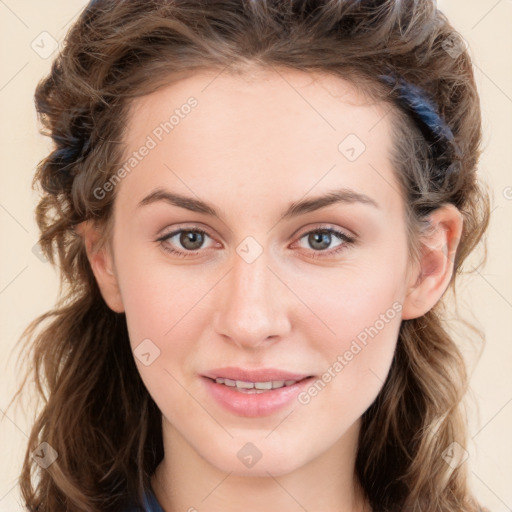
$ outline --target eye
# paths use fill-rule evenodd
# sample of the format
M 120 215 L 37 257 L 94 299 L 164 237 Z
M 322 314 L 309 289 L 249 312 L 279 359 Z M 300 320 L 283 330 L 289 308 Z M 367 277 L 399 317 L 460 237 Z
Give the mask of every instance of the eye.
M 210 238 L 206 231 L 198 228 L 190 228 L 188 229 L 178 229 L 157 239 L 164 250 L 179 257 L 185 257 L 198 254 L 199 250 L 203 244 L 206 237 Z M 180 245 L 184 250 L 174 249 L 172 246 Z M 174 237 L 177 240 L 173 241 Z
M 339 253 L 344 250 L 349 246 L 355 243 L 355 238 L 346 234 L 343 232 L 333 228 L 320 228 L 315 230 L 309 231 L 300 236 L 299 240 L 306 238 L 306 242 L 314 251 L 311 257 L 315 258 L 332 256 Z M 331 245 L 333 241 L 333 236 L 339 240 L 340 242 L 334 249 L 326 251 L 325 249 Z

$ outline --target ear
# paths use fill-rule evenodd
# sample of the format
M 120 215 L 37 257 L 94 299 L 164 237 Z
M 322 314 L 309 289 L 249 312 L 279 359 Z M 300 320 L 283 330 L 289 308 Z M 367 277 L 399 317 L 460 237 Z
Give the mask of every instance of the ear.
M 408 284 L 407 293 L 403 304 L 402 319 L 410 319 L 422 316 L 435 306 L 446 290 L 450 282 L 454 269 L 454 260 L 462 231 L 463 217 L 460 211 L 453 204 L 445 204 L 433 212 L 429 217 L 430 226 L 425 234 L 421 235 L 421 254 L 420 261 L 415 265 Z
M 90 265 L 99 287 L 102 296 L 109 308 L 118 313 L 124 312 L 124 307 L 113 263 L 113 256 L 109 244 L 99 245 L 101 233 L 97 228 L 93 221 L 87 220 L 75 226 L 75 231 L 82 237 Z

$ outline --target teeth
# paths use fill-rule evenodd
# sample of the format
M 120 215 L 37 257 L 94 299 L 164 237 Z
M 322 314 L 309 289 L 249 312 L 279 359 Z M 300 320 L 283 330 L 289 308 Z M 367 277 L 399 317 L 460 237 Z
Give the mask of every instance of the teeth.
M 216 378 L 215 382 L 219 384 L 223 384 L 229 387 L 234 387 L 238 390 L 266 390 L 277 389 L 286 386 L 290 386 L 298 382 L 294 380 L 278 381 L 256 382 L 241 381 L 239 380 L 233 380 L 225 378 Z
M 257 389 L 264 390 L 268 390 L 272 389 L 272 382 L 258 382 L 254 384 L 254 387 Z
M 254 387 L 254 383 L 237 380 L 236 383 L 236 387 L 244 389 L 253 389 Z

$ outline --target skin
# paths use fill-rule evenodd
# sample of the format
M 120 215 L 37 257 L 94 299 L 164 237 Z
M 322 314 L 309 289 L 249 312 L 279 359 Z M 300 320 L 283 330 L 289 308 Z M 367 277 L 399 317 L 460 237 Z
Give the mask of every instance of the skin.
M 431 214 L 432 229 L 419 261 L 408 260 L 404 207 L 389 159 L 392 127 L 387 105 L 369 102 L 350 83 L 338 78 L 295 71 L 254 69 L 241 75 L 202 72 L 133 101 L 125 137 L 127 155 L 139 148 L 155 128 L 193 95 L 199 103 L 115 188 L 114 222 L 111 243 L 102 246 L 90 220 L 80 227 L 93 270 L 106 303 L 115 311 L 125 311 L 133 350 L 147 338 L 161 351 L 148 367 L 135 358 L 142 380 L 162 412 L 165 456 L 151 481 L 156 495 L 166 512 L 182 510 L 219 511 L 303 510 L 352 512 L 368 510 L 354 471 L 361 417 L 381 391 L 392 361 L 401 321 L 426 314 L 444 294 L 451 276 L 453 255 L 462 230 L 462 215 L 450 204 Z M 395 305 L 401 308 L 308 404 L 295 403 L 269 417 L 245 418 L 227 411 L 210 398 L 198 373 L 226 365 L 250 368 L 274 367 L 321 377 L 361 333 Z M 322 194 L 346 186 L 375 200 L 378 208 L 359 202 L 333 204 L 291 219 L 278 220 L 290 203 Z M 221 219 L 159 201 L 138 208 L 138 203 L 157 187 L 210 202 L 221 215 Z M 198 227 L 208 232 L 203 242 L 193 246 L 198 254 L 181 258 L 168 253 L 156 239 L 175 230 Z M 337 254 L 327 255 L 345 242 L 332 235 L 319 250 L 308 232 L 333 227 L 357 239 Z M 357 160 L 349 161 L 337 147 L 352 132 L 367 146 Z M 264 251 L 250 264 L 235 251 L 249 235 Z M 255 465 L 248 469 L 236 454 L 249 441 L 263 454 Z M 186 252 L 178 234 L 163 245 Z

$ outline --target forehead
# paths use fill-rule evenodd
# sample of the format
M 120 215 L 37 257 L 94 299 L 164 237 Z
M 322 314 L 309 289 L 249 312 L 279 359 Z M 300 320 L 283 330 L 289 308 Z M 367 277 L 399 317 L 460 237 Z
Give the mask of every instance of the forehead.
M 157 91 L 132 101 L 128 118 L 127 142 L 134 141 L 139 134 L 134 124 L 164 122 L 175 112 L 183 108 L 192 96 L 198 104 L 187 124 L 195 124 L 194 129 L 205 128 L 199 134 L 207 136 L 213 123 L 220 129 L 229 128 L 232 136 L 241 126 L 251 129 L 250 135 L 252 139 L 258 136 L 266 137 L 269 125 L 273 126 L 275 131 L 285 128 L 295 136 L 307 134 L 307 139 L 316 142 L 324 138 L 336 140 L 347 128 L 357 130 L 362 139 L 368 139 L 366 132 L 373 130 L 375 119 L 382 119 L 389 109 L 385 103 L 373 101 L 356 85 L 340 77 L 318 72 L 308 72 L 285 68 L 250 68 L 250 70 L 231 73 L 221 70 L 202 71 L 160 87 Z M 293 123 L 298 119 L 308 123 L 297 126 Z M 181 128 L 174 130 L 173 138 L 178 138 Z M 289 140 L 284 132 L 281 142 Z M 244 139 L 247 133 L 242 132 L 239 137 Z
M 121 185 L 129 191 L 129 196 L 135 199 L 143 189 L 165 185 L 212 198 L 222 193 L 228 184 L 239 196 L 261 194 L 269 195 L 270 190 L 280 190 L 295 199 L 311 192 L 318 193 L 343 184 L 380 199 L 384 204 L 397 199 L 398 187 L 394 182 L 389 156 L 391 144 L 389 105 L 366 98 L 350 81 L 326 74 L 274 68 L 254 70 L 236 74 L 217 71 L 205 71 L 174 82 L 132 102 L 125 131 L 126 157 L 151 141 L 151 148 Z

